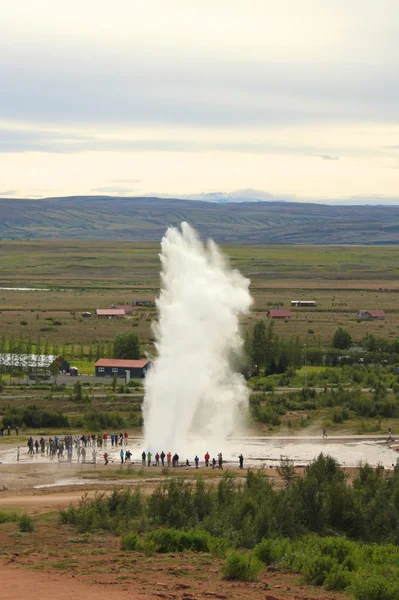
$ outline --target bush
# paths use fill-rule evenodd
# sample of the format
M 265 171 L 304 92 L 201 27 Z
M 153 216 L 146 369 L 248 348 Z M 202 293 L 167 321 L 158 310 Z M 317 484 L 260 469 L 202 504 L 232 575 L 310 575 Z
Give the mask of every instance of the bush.
M 258 577 L 260 573 L 264 568 L 264 564 L 256 558 L 255 558 L 249 553 L 244 554 L 239 552 L 233 551 L 228 555 L 222 570 L 223 578 L 228 580 L 255 581 Z
M 0 514 L 0 523 L 13 522 L 15 522 L 19 521 L 20 517 L 21 516 L 16 513 L 12 512 L 5 512 L 1 511 Z
M 24 423 L 26 427 L 34 428 L 51 427 L 69 427 L 69 420 L 67 416 L 60 412 L 51 411 L 39 408 L 36 404 L 30 405 L 32 406 L 22 407 L 8 406 L 4 412 L 3 417 L 3 423 L 6 427 L 9 423 L 12 428 L 19 426 Z
M 351 591 L 353 592 L 355 600 L 397 600 L 399 597 L 399 585 L 397 582 L 393 582 L 389 580 L 383 575 L 374 574 L 366 577 L 362 574 L 355 577 L 351 586 Z
M 328 590 L 342 591 L 348 588 L 351 582 L 351 572 L 346 568 L 341 566 L 337 566 L 331 570 L 325 579 L 324 583 L 324 587 Z
M 197 530 L 181 531 L 174 529 L 159 529 L 147 534 L 145 538 L 155 543 L 156 552 L 163 553 L 182 552 L 186 550 L 196 552 L 213 552 L 217 554 L 224 554 L 227 549 L 230 545 L 228 541 L 222 538 L 217 538 L 211 535 L 207 531 Z
M 137 549 L 137 545 L 139 540 L 139 536 L 135 533 L 134 532 L 130 532 L 121 537 L 121 549 L 123 550 L 134 551 Z
M 253 556 L 258 559 L 266 565 L 274 564 L 280 562 L 289 546 L 289 541 L 284 539 L 263 539 L 254 549 Z
M 21 532 L 30 532 L 34 531 L 34 524 L 32 519 L 29 515 L 25 514 L 20 517 L 18 525 L 20 533 Z

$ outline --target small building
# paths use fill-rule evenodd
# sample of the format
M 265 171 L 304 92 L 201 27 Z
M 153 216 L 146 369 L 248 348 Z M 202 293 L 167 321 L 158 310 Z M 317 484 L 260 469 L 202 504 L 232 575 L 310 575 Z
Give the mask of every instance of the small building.
M 290 319 L 292 315 L 291 311 L 290 310 L 278 309 L 272 309 L 267 312 L 267 316 L 273 319 Z
M 111 377 L 138 378 L 144 378 L 152 363 L 147 359 L 134 360 L 116 359 L 110 359 L 104 358 L 97 361 L 95 365 L 95 375 L 98 376 Z
M 357 319 L 362 320 L 382 320 L 386 317 L 383 310 L 359 310 L 357 314 Z
M 70 363 L 60 356 L 52 355 L 20 354 L 0 354 L 0 371 L 9 372 L 13 372 L 17 371 L 29 373 L 41 371 L 47 373 L 51 371 L 53 366 L 57 364 L 60 372 L 68 373 L 70 368 Z
M 97 309 L 96 312 L 96 316 L 102 318 L 122 318 L 126 316 L 125 310 L 121 309 Z
M 291 306 L 302 307 L 316 307 L 316 301 L 312 300 L 292 300 L 291 302 Z

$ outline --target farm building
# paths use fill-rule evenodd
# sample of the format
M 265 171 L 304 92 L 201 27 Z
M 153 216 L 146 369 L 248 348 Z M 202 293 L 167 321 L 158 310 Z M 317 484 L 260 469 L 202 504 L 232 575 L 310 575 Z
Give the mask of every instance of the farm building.
M 292 300 L 291 302 L 291 306 L 302 307 L 315 307 L 316 305 L 316 301 L 312 300 Z
M 125 317 L 126 314 L 124 309 L 97 309 L 96 312 L 96 316 L 100 318 L 121 318 Z
M 68 373 L 70 368 L 70 363 L 60 356 L 50 355 L 22 354 L 0 354 L 0 370 L 5 372 L 16 371 L 21 371 L 27 373 L 41 371 L 47 372 L 51 370 L 54 364 L 57 363 L 59 367 L 59 371 Z
M 126 377 L 127 372 L 130 372 L 130 378 L 144 378 L 152 363 L 147 359 L 135 360 L 113 359 L 108 359 L 104 358 L 97 361 L 95 365 L 95 375 L 100 376 L 111 377 L 115 376 L 120 377 Z
M 291 311 L 290 310 L 278 309 L 272 309 L 267 312 L 267 316 L 273 319 L 290 319 L 292 315 Z
M 359 310 L 357 314 L 357 319 L 365 320 L 370 319 L 382 320 L 386 317 L 383 310 Z

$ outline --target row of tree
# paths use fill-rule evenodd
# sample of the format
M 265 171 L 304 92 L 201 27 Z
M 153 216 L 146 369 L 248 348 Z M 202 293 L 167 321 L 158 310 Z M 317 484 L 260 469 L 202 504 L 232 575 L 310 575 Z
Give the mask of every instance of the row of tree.
M 70 362 L 74 360 L 81 360 L 96 361 L 101 358 L 137 359 L 141 357 L 140 341 L 137 333 L 122 333 L 117 336 L 114 342 L 91 342 L 85 346 L 81 344 L 77 346 L 65 344 L 61 346 L 57 344 L 50 344 L 47 340 L 43 342 L 40 338 L 33 342 L 30 338 L 18 337 L 7 338 L 4 336 L 0 338 L 0 373 L 21 373 L 27 370 L 30 364 L 32 371 L 32 355 L 36 357 L 37 365 L 33 367 L 33 370 L 39 370 L 42 365 L 41 356 L 61 356 Z

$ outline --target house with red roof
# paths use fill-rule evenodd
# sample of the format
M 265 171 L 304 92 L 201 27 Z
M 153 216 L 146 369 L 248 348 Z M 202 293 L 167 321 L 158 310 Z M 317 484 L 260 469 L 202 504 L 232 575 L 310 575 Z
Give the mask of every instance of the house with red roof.
M 130 373 L 129 378 L 144 378 L 148 370 L 151 366 L 151 361 L 147 359 L 131 360 L 102 358 L 95 363 L 95 376 L 112 377 L 122 377 L 126 378 L 127 371 Z
M 267 312 L 267 316 L 270 318 L 275 319 L 289 319 L 292 317 L 292 313 L 290 310 L 278 309 L 272 309 Z
M 385 318 L 385 314 L 383 310 L 359 310 L 357 314 L 357 319 L 362 320 L 374 319 L 375 320 L 382 320 Z
M 97 317 L 106 318 L 121 318 L 126 316 L 126 313 L 124 309 L 120 309 L 112 308 L 110 309 L 97 309 L 96 311 L 96 315 Z

